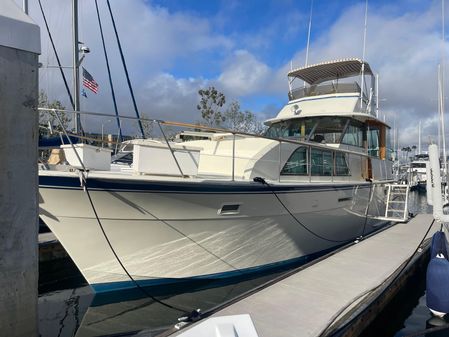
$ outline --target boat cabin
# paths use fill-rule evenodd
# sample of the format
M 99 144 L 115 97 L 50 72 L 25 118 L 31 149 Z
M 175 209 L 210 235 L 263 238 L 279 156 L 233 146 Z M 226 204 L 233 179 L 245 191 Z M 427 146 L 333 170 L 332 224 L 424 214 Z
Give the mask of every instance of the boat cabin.
M 322 63 L 290 71 L 288 75 L 289 79 L 289 102 L 279 113 L 275 118 L 270 119 L 265 122 L 269 127 L 266 133 L 267 137 L 299 140 L 315 142 L 340 148 L 363 152 L 382 160 L 389 158 L 387 132 L 390 127 L 377 118 L 377 105 L 376 81 L 369 64 L 358 59 L 347 59 L 343 60 Z M 295 83 L 299 83 L 299 87 L 294 87 Z

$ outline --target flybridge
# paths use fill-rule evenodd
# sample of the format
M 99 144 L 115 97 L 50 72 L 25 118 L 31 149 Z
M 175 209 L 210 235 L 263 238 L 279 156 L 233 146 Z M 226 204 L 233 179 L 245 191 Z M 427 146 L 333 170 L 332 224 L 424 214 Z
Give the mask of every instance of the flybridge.
M 356 58 L 346 59 L 327 62 L 320 63 L 309 66 L 296 69 L 289 72 L 288 77 L 298 78 L 311 85 L 316 85 L 328 81 L 341 79 L 359 75 L 363 73 L 366 75 L 373 75 L 372 71 L 368 63 Z
M 292 70 L 288 73 L 289 83 L 289 99 L 291 103 L 304 103 L 299 108 L 303 111 L 311 111 L 315 114 L 319 112 L 329 111 L 324 105 L 328 105 L 332 113 L 338 113 L 346 111 L 367 113 L 377 117 L 378 109 L 377 88 L 378 84 L 369 64 L 360 59 L 354 58 L 346 59 L 320 63 Z M 293 83 L 297 80 L 304 81 L 304 86 L 301 81 L 294 88 Z M 321 102 L 314 102 L 313 107 L 307 102 L 315 101 L 319 98 Z M 369 75 L 369 81 L 365 80 L 365 75 Z M 339 98 L 338 104 L 334 99 Z M 339 111 L 334 110 L 339 107 Z

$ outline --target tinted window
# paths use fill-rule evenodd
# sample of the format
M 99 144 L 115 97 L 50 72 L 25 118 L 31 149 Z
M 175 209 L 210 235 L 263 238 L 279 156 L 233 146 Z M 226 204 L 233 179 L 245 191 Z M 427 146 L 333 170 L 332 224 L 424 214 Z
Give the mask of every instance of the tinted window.
M 296 150 L 290 157 L 284 166 L 281 172 L 282 175 L 307 175 L 308 171 L 307 170 L 307 150 L 304 146 Z
M 351 174 L 350 173 L 349 168 L 347 163 L 346 156 L 344 153 L 340 153 L 336 152 L 335 155 L 335 175 L 339 176 L 343 176 Z
M 346 130 L 342 140 L 340 143 L 354 146 L 363 147 L 363 139 L 364 127 L 362 123 L 358 123 L 357 121 L 353 120 L 352 119 Z
M 333 152 L 319 149 L 315 149 L 311 148 L 311 174 L 321 176 L 332 176 L 332 153 Z

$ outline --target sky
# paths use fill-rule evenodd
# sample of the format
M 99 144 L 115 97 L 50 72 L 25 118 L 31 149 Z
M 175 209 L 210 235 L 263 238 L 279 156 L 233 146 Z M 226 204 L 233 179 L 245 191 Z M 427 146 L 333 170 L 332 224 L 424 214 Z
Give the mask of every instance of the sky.
M 214 86 L 225 94 L 228 103 L 234 100 L 239 101 L 242 109 L 252 111 L 261 119 L 273 118 L 287 101 L 288 84 L 287 74 L 292 64 L 294 68 L 304 66 L 311 6 L 311 0 L 125 0 L 110 0 L 140 113 L 147 117 L 171 121 L 194 122 L 200 121 L 201 117 L 196 107 L 199 100 L 198 89 Z M 398 129 L 400 146 L 418 145 L 418 124 L 421 120 L 423 145 L 437 139 L 438 75 L 438 64 L 443 64 L 446 80 L 449 67 L 447 41 L 442 42 L 442 0 L 370 0 L 368 4 L 367 33 L 365 58 L 379 77 L 380 117 Z M 365 1 L 351 0 L 314 0 L 309 53 L 309 64 L 343 58 L 362 57 Z M 100 88 L 97 95 L 86 90 L 88 97 L 82 97 L 81 109 L 87 111 L 114 113 L 94 0 L 79 0 L 80 41 L 90 48 L 82 64 L 98 82 Z M 37 0 L 31 0 L 30 15 L 41 27 L 42 45 L 40 85 L 50 98 L 60 100 L 68 107 L 68 100 L 59 71 L 53 67 L 56 63 L 38 5 Z M 105 0 L 98 1 L 120 114 L 132 116 L 134 112 Z M 41 0 L 63 65 L 71 66 L 71 0 Z M 115 123 L 106 120 L 89 123 L 96 129 L 102 124 L 107 131 L 112 131 Z M 71 70 L 66 70 L 67 78 L 72 81 Z M 445 16 L 448 17 L 449 7 L 447 3 Z

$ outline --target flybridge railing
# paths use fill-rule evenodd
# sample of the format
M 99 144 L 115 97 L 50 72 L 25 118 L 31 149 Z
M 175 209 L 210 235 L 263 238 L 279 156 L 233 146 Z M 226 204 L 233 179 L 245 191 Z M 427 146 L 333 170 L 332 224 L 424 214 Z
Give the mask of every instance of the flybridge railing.
M 175 155 L 176 150 L 170 142 L 162 126 L 179 127 L 232 135 L 232 157 L 231 180 L 235 181 L 236 161 L 236 137 L 249 137 L 272 140 L 279 143 L 278 169 L 279 181 L 281 180 L 281 176 L 285 177 L 291 175 L 308 176 L 310 182 L 314 176 L 313 168 L 322 166 L 323 170 L 323 174 L 319 174 L 316 176 L 327 177 L 331 177 L 332 180 L 338 176 L 350 175 L 350 171 L 348 174 L 339 174 L 336 162 L 337 153 L 346 155 L 345 159 L 348 164 L 348 169 L 352 166 L 349 159 L 353 156 L 359 157 L 361 174 L 365 170 L 362 166 L 368 167 L 368 161 L 370 156 L 366 153 L 343 149 L 332 148 L 323 144 L 286 138 L 272 138 L 261 135 L 195 124 L 160 120 L 145 118 L 139 118 L 127 116 L 120 116 L 120 119 L 127 120 L 139 120 L 143 122 L 152 123 L 157 125 L 176 165 L 182 178 L 186 176 L 183 171 L 179 161 Z M 282 143 L 300 145 L 296 148 L 304 147 L 306 150 L 306 173 L 291 174 L 285 173 L 283 176 L 281 173 L 283 169 L 282 147 Z M 72 113 L 100 117 L 115 118 L 115 115 L 102 113 L 75 111 L 58 109 L 38 108 L 39 111 L 45 111 L 55 114 L 66 137 L 72 136 L 76 136 L 81 139 L 98 141 L 98 139 L 83 136 L 75 135 L 65 130 L 62 126 L 62 122 L 59 113 Z M 331 153 L 332 162 L 330 166 L 331 168 L 330 172 L 324 172 L 324 166 L 329 166 L 329 163 L 325 164 L 323 161 L 321 165 L 312 165 L 312 155 L 315 150 L 320 150 L 324 153 Z M 107 143 L 116 143 L 108 140 Z
M 332 94 L 341 93 L 356 93 L 360 94 L 361 89 L 357 82 L 351 83 L 342 83 L 315 85 L 293 89 L 289 94 L 289 99 L 292 100 L 301 98 L 306 97 L 310 97 L 320 95 Z

